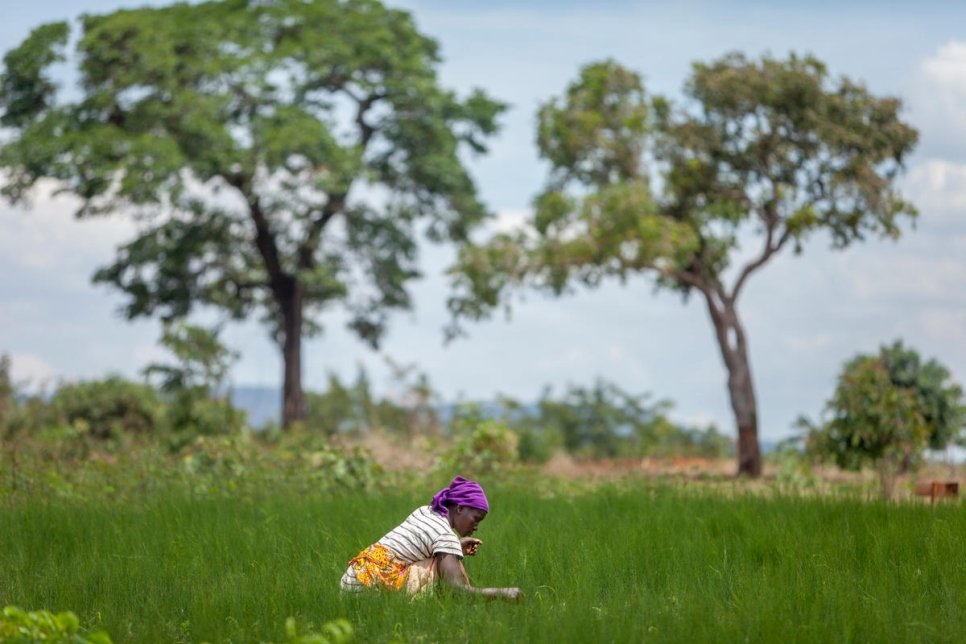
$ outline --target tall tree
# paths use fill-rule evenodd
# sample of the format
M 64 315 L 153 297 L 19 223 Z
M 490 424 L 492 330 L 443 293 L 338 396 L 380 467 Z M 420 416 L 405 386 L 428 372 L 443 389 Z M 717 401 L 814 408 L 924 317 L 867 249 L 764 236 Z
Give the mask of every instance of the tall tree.
M 586 66 L 562 97 L 551 99 L 539 109 L 537 146 L 552 170 L 546 188 L 535 200 L 533 217 L 522 230 L 495 236 L 483 244 L 465 246 L 453 271 L 455 293 L 450 301 L 457 333 L 461 318 L 481 319 L 505 302 L 510 286 L 535 286 L 561 295 L 580 282 L 593 288 L 606 278 L 626 279 L 641 272 L 654 275 L 657 286 L 689 295 L 696 291 L 705 302 L 728 375 L 727 386 L 737 427 L 738 472 L 756 477 L 761 471 L 756 395 L 751 372 L 747 334 L 738 313 L 738 300 L 750 276 L 786 247 L 801 251 L 804 240 L 816 231 L 829 231 L 834 247 L 843 248 L 873 232 L 898 238 L 900 217 L 915 217 L 915 209 L 900 197 L 893 182 L 918 138 L 915 130 L 899 119 L 900 100 L 877 97 L 849 78 L 831 79 L 824 64 L 811 57 L 751 60 L 736 52 L 709 64 L 696 63 L 684 89 L 685 101 L 677 107 L 663 97 L 648 98 L 639 75 L 611 61 Z M 758 250 L 746 261 L 738 253 L 757 237 Z
M 283 425 L 304 416 L 301 348 L 303 335 L 319 330 L 318 313 L 340 303 L 351 313 L 351 327 L 365 342 L 376 346 L 385 330 L 389 310 L 409 307 L 408 283 L 417 276 L 417 239 L 423 231 L 434 241 L 461 240 L 487 215 L 459 154 L 464 147 L 482 154 L 503 106 L 477 90 L 462 101 L 437 83 L 438 45 L 417 31 L 410 16 L 371 0 L 226 0 L 119 11 L 106 15 L 84 15 L 75 58 L 80 76 L 79 91 L 63 94 L 51 79 L 50 66 L 66 59 L 67 23 L 39 26 L 20 46 L 6 54 L 0 84 L 0 122 L 9 134 L 0 148 L 4 195 L 13 202 L 24 201 L 39 181 L 48 180 L 83 200 L 77 217 L 124 213 L 137 217 L 142 226 L 136 239 L 120 249 L 114 263 L 98 271 L 94 278 L 126 292 L 128 317 L 158 315 L 166 320 L 186 316 L 197 304 L 215 307 L 237 320 L 259 310 L 281 349 L 284 366 Z

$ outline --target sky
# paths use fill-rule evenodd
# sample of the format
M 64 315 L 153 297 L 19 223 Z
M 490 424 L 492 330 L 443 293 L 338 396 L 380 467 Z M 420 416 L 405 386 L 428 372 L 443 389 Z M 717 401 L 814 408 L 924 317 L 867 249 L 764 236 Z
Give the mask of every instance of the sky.
M 533 1 L 529 2 L 401 0 L 387 4 L 411 11 L 420 30 L 441 43 L 441 83 L 463 93 L 477 86 L 511 105 L 488 155 L 469 162 L 483 200 L 496 215 L 496 228 L 523 220 L 548 174 L 535 149 L 535 110 L 540 103 L 562 92 L 584 64 L 610 57 L 642 74 L 650 92 L 678 98 L 693 61 L 709 61 L 735 49 L 750 56 L 812 53 L 827 63 L 832 73 L 863 81 L 875 94 L 900 96 L 905 106 L 903 117 L 920 131 L 920 142 L 899 185 L 921 213 L 916 225 L 905 225 L 899 242 L 873 239 L 843 251 L 832 251 L 827 236 L 812 237 L 801 254 L 783 253 L 755 274 L 746 285 L 738 307 L 747 331 L 759 403 L 760 435 L 768 441 L 788 436 L 798 415 L 819 416 L 845 360 L 899 340 L 945 365 L 960 384 L 966 377 L 966 3 L 853 1 L 779 2 L 736 0 L 713 2 Z M 600 377 L 627 391 L 672 400 L 674 420 L 733 429 L 724 369 L 703 302 L 657 292 L 646 276 L 557 299 L 530 292 L 516 299 L 511 314 L 468 326 L 469 336 L 445 346 L 447 280 L 442 274 L 452 257 L 452 250 L 426 248 L 421 259 L 425 278 L 413 287 L 414 310 L 395 314 L 380 354 L 368 349 L 345 330 L 345 319 L 336 314 L 323 318 L 324 335 L 304 343 L 304 386 L 322 389 L 330 372 L 352 379 L 362 364 L 381 393 L 398 396 L 400 387 L 385 359 L 423 371 L 444 400 L 489 399 L 501 394 L 532 402 L 548 385 L 559 394 L 568 385 L 590 386 Z M 0 352 L 11 356 L 14 376 L 26 387 L 50 387 L 61 381 L 100 377 L 113 372 L 135 378 L 146 364 L 168 358 L 157 345 L 159 322 L 151 320 L 126 321 L 118 311 L 125 300 L 119 292 L 91 284 L 91 276 L 135 230 L 123 217 L 76 222 L 71 199 L 38 193 L 30 209 L 0 203 Z M 5 19 L 0 25 L 0 52 L 13 48 L 38 24 L 145 3 L 104 0 L 2 0 Z M 242 355 L 229 376 L 233 385 L 279 385 L 282 359 L 265 331 L 255 320 L 224 327 L 223 340 Z

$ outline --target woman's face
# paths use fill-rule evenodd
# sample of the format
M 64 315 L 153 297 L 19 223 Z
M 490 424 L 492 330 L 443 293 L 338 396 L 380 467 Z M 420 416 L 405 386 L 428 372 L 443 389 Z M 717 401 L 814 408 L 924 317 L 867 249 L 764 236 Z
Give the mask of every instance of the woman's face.
M 452 517 L 452 524 L 454 529 L 460 537 L 465 537 L 470 535 L 477 530 L 479 523 L 486 517 L 487 512 L 480 509 L 458 505 L 449 510 Z

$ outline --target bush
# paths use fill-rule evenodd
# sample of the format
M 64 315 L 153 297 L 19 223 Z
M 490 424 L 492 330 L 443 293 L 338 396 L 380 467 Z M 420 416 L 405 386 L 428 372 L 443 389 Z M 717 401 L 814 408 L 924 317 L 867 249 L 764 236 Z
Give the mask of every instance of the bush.
M 444 454 L 441 465 L 448 471 L 467 472 L 471 474 L 482 474 L 491 473 L 517 462 L 519 437 L 503 423 L 491 420 L 481 420 L 477 413 L 470 413 L 469 417 L 456 417 L 451 425 L 456 436 L 450 450 Z
M 286 622 L 286 639 L 283 644 L 346 644 L 354 639 L 354 631 L 348 620 L 341 618 L 330 621 L 322 625 L 318 633 L 310 631 L 299 634 L 295 618 L 289 617 Z
M 73 612 L 63 612 L 55 614 L 45 610 L 25 611 L 15 606 L 6 606 L 0 614 L 0 642 L 11 644 L 31 644 L 35 642 L 50 642 L 54 644 L 111 644 L 111 639 L 106 633 L 98 632 L 84 634 L 80 632 L 79 620 Z
M 205 493 L 246 489 L 257 490 L 269 482 L 281 482 L 286 480 L 315 489 L 372 489 L 382 478 L 382 469 L 361 449 L 342 451 L 326 445 L 321 439 L 307 437 L 309 433 L 297 429 L 295 437 L 284 434 L 274 438 L 275 442 L 270 446 L 259 444 L 263 437 L 252 432 L 243 432 L 230 436 L 199 436 L 183 447 L 180 453 L 182 473 L 195 491 Z
M 247 415 L 245 411 L 233 407 L 227 399 L 213 398 L 205 388 L 189 388 L 167 393 L 167 404 L 165 410 L 165 423 L 172 433 L 182 436 L 186 440 L 190 437 L 201 435 L 207 436 L 239 433 L 247 424 Z
M 0 641 L 4 644 L 33 644 L 39 642 L 49 642 L 53 644 L 112 644 L 112 640 L 107 633 L 101 631 L 81 633 L 77 615 L 69 611 L 54 614 L 46 610 L 26 611 L 14 606 L 6 606 L 0 614 Z M 315 633 L 310 625 L 306 632 L 300 633 L 294 617 L 288 617 L 285 626 L 285 638 L 280 644 L 347 644 L 353 640 L 355 634 L 352 625 L 344 618 L 335 619 L 325 623 Z
M 536 427 L 528 426 L 518 430 L 519 441 L 518 446 L 518 455 L 520 460 L 527 463 L 545 463 L 552 457 L 555 452 L 563 448 L 563 439 L 559 431 L 554 427 Z
M 57 422 L 99 439 L 117 438 L 125 434 L 148 434 L 156 432 L 159 428 L 162 408 L 155 392 L 150 386 L 131 382 L 115 376 L 106 379 L 75 383 L 62 386 L 53 396 L 49 405 L 49 411 Z

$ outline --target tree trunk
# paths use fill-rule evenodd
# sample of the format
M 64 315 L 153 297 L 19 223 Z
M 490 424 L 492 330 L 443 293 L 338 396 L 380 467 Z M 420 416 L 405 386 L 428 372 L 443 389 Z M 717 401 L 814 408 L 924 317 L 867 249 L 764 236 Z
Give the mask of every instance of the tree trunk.
M 254 227 L 256 246 L 263 261 L 269 280 L 270 291 L 277 309 L 280 324 L 278 341 L 282 349 L 283 365 L 283 391 L 282 426 L 286 428 L 305 418 L 304 399 L 301 383 L 301 343 L 303 326 L 304 300 L 303 286 L 294 275 L 286 271 L 281 260 L 278 246 L 269 220 L 257 196 L 251 189 L 251 179 L 241 174 L 226 177 L 226 181 L 237 188 L 246 199 Z M 305 247 L 300 267 L 312 269 L 311 248 Z M 324 220 L 317 229 L 324 225 Z
M 748 354 L 748 349 L 744 331 L 737 314 L 737 310 L 733 301 L 706 293 L 706 300 L 715 331 L 716 337 L 728 374 L 727 382 L 730 401 L 737 426 L 737 474 L 758 478 L 762 471 L 762 462 L 758 436 L 757 403 Z
M 900 471 L 901 465 L 890 454 L 882 457 L 876 465 L 877 472 L 879 477 L 881 496 L 884 501 L 891 501 L 895 500 L 895 492 L 896 482 Z
M 301 382 L 301 347 L 304 301 L 301 285 L 292 276 L 286 276 L 284 291 L 278 302 L 280 309 L 282 324 L 282 337 L 280 338 L 284 364 L 282 423 L 282 427 L 289 428 L 294 422 L 303 420 L 305 416 L 304 399 Z

